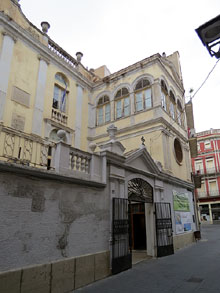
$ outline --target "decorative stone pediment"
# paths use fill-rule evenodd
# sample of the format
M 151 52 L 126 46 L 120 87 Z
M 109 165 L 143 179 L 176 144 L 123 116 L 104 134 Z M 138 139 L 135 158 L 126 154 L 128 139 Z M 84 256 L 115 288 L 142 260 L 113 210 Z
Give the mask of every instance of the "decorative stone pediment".
M 125 164 L 130 166 L 139 170 L 143 170 L 143 171 L 152 173 L 153 174 L 159 174 L 161 170 L 158 167 L 158 165 L 153 159 L 148 152 L 146 148 L 140 148 L 125 154 L 126 157 Z

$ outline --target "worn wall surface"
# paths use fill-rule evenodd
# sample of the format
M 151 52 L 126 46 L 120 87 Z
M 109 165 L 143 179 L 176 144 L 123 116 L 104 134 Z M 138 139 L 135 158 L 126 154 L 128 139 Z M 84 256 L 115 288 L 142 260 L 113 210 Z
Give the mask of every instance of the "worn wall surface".
M 60 259 L 88 254 L 109 250 L 109 204 L 106 189 L 99 187 L 87 187 L 72 183 L 64 183 L 60 181 L 39 179 L 35 177 L 25 177 L 14 173 L 0 172 L 0 199 L 1 203 L 0 208 L 0 270 L 3 271 L 13 268 L 13 269 L 29 265 L 39 264 Z

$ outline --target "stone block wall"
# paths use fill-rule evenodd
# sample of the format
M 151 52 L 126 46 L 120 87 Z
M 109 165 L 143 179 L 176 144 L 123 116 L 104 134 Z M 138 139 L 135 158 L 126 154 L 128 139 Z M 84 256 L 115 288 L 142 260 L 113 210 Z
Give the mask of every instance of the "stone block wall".
M 110 271 L 109 267 L 110 261 L 109 256 L 110 258 L 109 250 L 95 254 L 86 255 L 75 258 L 67 258 L 67 259 L 40 265 L 27 267 L 12 271 L 8 271 L 0 274 L 0 286 L 1 292 L 8 293 L 66 293 L 89 284 L 95 281 L 106 277 L 110 275 Z

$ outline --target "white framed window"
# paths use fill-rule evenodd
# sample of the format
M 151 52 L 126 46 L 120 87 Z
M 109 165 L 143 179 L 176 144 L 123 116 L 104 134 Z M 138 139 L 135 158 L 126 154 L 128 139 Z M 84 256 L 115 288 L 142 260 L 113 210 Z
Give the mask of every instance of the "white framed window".
M 174 105 L 171 101 L 170 104 L 170 114 L 173 119 L 175 119 L 175 114 Z
M 129 92 L 127 88 L 123 87 L 124 88 L 119 89 L 116 94 L 115 97 L 115 115 L 116 119 L 117 119 L 131 115 L 130 114 L 130 101 Z
M 215 196 L 219 195 L 219 193 L 217 185 L 217 180 L 215 179 L 210 179 L 209 181 L 208 179 L 209 191 L 209 195 L 211 196 Z
M 103 96 L 99 98 L 97 106 L 97 125 L 101 125 L 105 123 L 110 122 L 111 118 L 111 113 L 110 100 L 108 96 L 107 95 L 103 95 Z
M 206 171 L 207 173 L 211 173 L 215 171 L 214 158 L 209 158 L 207 159 L 206 160 Z
M 211 142 L 208 140 L 207 139 L 204 143 L 204 148 L 206 149 L 210 149 L 211 147 Z
M 200 171 L 201 175 L 202 174 L 204 169 L 203 165 L 203 161 L 201 160 L 197 160 L 199 161 L 195 161 L 195 169 L 196 173 L 198 171 Z
M 182 119 L 183 115 L 183 112 L 181 103 L 179 99 L 177 99 L 177 121 L 179 125 L 184 126 L 183 117 Z
M 161 95 L 161 105 L 164 110 L 167 111 L 166 102 L 166 97 L 164 92 L 162 92 Z
M 169 98 L 168 95 L 168 90 L 165 82 L 163 81 L 165 80 L 161 80 L 161 105 L 166 112 L 167 110 L 167 102 Z
M 66 111 L 67 113 L 67 103 L 68 93 L 67 86 L 68 88 L 68 83 L 66 79 L 61 73 L 57 73 L 55 76 L 55 82 L 54 86 L 53 99 L 52 106 L 53 108 L 65 113 Z
M 202 181 L 201 184 L 201 188 L 197 189 L 198 193 L 198 197 L 200 198 L 205 197 L 207 197 L 207 191 L 206 190 L 205 181 Z
M 134 90 L 135 94 L 135 104 L 136 112 L 138 112 L 142 110 L 151 108 L 152 106 L 152 96 L 151 85 L 148 79 L 144 78 L 142 78 L 142 79 L 138 81 L 136 85 Z

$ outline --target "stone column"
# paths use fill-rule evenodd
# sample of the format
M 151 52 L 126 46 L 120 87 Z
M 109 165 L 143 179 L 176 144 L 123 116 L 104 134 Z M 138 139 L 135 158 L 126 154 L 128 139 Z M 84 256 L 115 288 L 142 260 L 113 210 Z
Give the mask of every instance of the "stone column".
M 39 57 L 38 56 L 39 60 L 40 60 L 39 65 L 38 77 L 36 94 L 35 101 L 33 116 L 32 129 L 32 133 L 41 136 L 42 134 L 43 117 L 44 105 L 45 96 L 46 84 L 47 74 L 47 70 L 49 63 L 49 61 L 44 58 L 40 56 Z
M 209 206 L 209 211 L 210 219 L 210 223 L 213 223 L 213 219 L 212 214 L 211 204 L 207 205 Z
M 76 108 L 75 133 L 75 148 L 76 148 L 80 149 L 81 145 L 81 128 L 82 120 L 83 112 L 82 114 L 83 102 L 83 89 L 78 83 L 77 85 L 77 91 L 76 104 Z
M 3 120 L 3 116 L 5 107 L 7 93 L 9 80 L 11 65 L 13 54 L 14 45 L 16 41 L 16 38 L 10 34 L 3 32 L 3 39 L 2 48 L 0 56 L 0 107 L 0 121 Z

